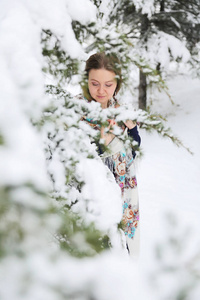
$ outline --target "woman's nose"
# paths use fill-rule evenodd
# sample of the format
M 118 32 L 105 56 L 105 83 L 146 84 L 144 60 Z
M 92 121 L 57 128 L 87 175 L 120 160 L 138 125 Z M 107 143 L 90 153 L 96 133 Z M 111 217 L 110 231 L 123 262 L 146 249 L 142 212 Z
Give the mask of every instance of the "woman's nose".
M 103 93 L 104 91 L 103 86 L 101 84 L 99 87 L 99 93 Z

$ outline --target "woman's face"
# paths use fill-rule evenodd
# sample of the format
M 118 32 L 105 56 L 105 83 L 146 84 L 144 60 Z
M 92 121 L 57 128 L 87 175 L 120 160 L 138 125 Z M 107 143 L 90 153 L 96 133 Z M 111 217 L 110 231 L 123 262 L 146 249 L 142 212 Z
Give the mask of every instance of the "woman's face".
M 108 101 L 112 98 L 113 95 L 117 86 L 116 74 L 114 72 L 103 69 L 91 69 L 89 72 L 88 82 L 88 86 L 91 97 L 95 100 L 101 104 L 102 108 L 107 108 Z

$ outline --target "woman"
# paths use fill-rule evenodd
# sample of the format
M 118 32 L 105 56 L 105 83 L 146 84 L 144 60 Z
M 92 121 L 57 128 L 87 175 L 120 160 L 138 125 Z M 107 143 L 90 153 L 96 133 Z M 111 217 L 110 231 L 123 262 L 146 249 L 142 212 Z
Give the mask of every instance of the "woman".
M 127 248 L 131 256 L 138 256 L 139 252 L 139 209 L 137 185 L 135 170 L 134 160 L 136 153 L 130 149 L 125 149 L 122 141 L 114 135 L 111 131 L 107 133 L 104 132 L 103 126 L 101 129 L 101 136 L 104 140 L 109 151 L 103 152 L 100 147 L 99 151 L 103 161 L 107 165 L 114 175 L 117 182 L 121 188 L 123 204 L 123 216 L 124 232 L 126 236 Z M 115 97 L 120 89 L 122 81 L 121 74 L 120 63 L 115 55 L 105 55 L 105 53 L 96 53 L 87 60 L 85 69 L 86 79 L 85 83 L 82 86 L 85 98 L 89 101 L 96 101 L 100 103 L 103 109 L 110 107 L 120 107 Z M 129 135 L 140 145 L 141 140 L 138 132 L 136 123 L 128 119 L 125 123 L 124 133 Z M 91 119 L 85 119 L 91 126 L 95 127 Z M 115 120 L 109 120 L 111 128 L 115 124 Z

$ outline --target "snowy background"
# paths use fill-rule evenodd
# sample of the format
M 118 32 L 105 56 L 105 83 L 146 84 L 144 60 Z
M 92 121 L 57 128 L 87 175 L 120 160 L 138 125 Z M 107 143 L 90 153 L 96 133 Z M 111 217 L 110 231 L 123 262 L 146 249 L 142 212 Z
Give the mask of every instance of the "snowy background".
M 184 286 L 191 285 L 188 281 L 188 277 L 184 278 L 187 268 L 199 268 L 199 264 L 195 261 L 193 261 L 193 257 L 199 256 L 200 243 L 199 232 L 199 216 L 200 210 L 199 199 L 200 186 L 199 182 L 200 174 L 200 159 L 199 155 L 200 145 L 200 122 L 199 118 L 200 108 L 199 102 L 200 88 L 200 82 L 185 75 L 175 77 L 169 81 L 169 87 L 176 105 L 172 105 L 169 100 L 163 97 L 162 102 L 155 104 L 153 108 L 156 111 L 168 116 L 168 122 L 174 133 L 178 135 L 186 146 L 188 146 L 194 154 L 190 154 L 184 149 L 177 148 L 170 141 L 162 139 L 155 134 L 149 135 L 142 131 L 142 146 L 144 150 L 144 156 L 138 164 L 138 176 L 141 214 L 141 254 L 140 261 L 142 271 L 149 269 L 155 270 L 151 276 L 160 276 L 158 269 L 154 268 L 154 263 L 156 244 L 161 243 L 164 250 L 163 254 L 165 263 L 169 263 L 168 267 L 177 268 L 179 274 L 170 275 L 170 271 L 166 277 L 166 281 L 159 283 L 156 287 L 161 299 L 166 290 L 171 289 L 171 298 L 174 294 L 174 290 L 181 281 Z M 177 248 L 173 249 L 173 240 L 171 250 L 167 247 L 166 238 L 174 238 L 174 243 L 179 241 L 180 244 Z M 148 289 L 141 289 L 143 294 L 143 298 L 156 299 L 156 295 L 150 296 Z M 199 289 L 190 299 L 197 299 L 200 295 Z M 181 254 L 177 255 L 178 247 L 181 249 Z M 169 213 L 171 217 L 166 217 Z
M 156 64 L 155 56 L 160 58 L 161 66 L 167 70 L 166 81 L 175 104 L 173 105 L 165 94 L 152 90 L 154 100 L 151 106 L 152 112 L 160 113 L 167 118 L 167 123 L 173 131 L 193 153 L 193 156 L 183 148 L 177 148 L 170 140 L 162 138 L 155 133 L 148 134 L 145 130 L 141 130 L 143 157 L 137 160 L 137 168 L 141 216 L 141 252 L 139 260 L 131 260 L 121 248 L 117 225 L 121 217 L 120 192 L 98 157 L 94 147 L 90 145 L 90 139 L 94 134 L 91 130 L 79 122 L 82 107 L 74 100 L 68 99 L 53 95 L 47 96 L 44 86 L 46 82 L 57 82 L 53 75 L 42 70 L 53 62 L 42 54 L 41 35 L 43 30 L 51 30 L 53 37 L 46 46 L 51 51 L 57 37 L 61 47 L 71 59 L 77 59 L 83 63 L 89 55 L 85 51 L 86 46 L 94 41 L 91 37 L 81 45 L 77 40 L 71 25 L 72 21 L 79 21 L 83 27 L 92 21 L 97 21 L 98 35 L 104 39 L 110 28 L 100 30 L 105 25 L 110 2 L 106 0 L 102 2 L 101 11 L 105 13 L 105 19 L 97 20 L 95 4 L 88 0 L 34 1 L 17 0 L 0 0 L 0 7 L 0 199 L 1 203 L 0 208 L 0 298 L 4 300 L 56 300 L 60 299 L 89 300 L 117 300 L 150 299 L 155 300 L 180 299 L 199 300 L 200 292 L 198 283 L 200 266 L 199 210 L 200 136 L 199 106 L 200 83 L 199 79 L 193 79 L 185 64 L 190 57 L 184 43 L 166 35 L 157 35 L 156 43 L 149 40 L 155 46 L 149 54 L 139 48 L 131 49 L 130 44 L 126 51 L 132 55 L 141 52 L 150 63 Z M 98 251 L 86 238 L 92 223 L 99 230 L 108 235 L 115 247 L 111 250 Z M 73 247 L 65 249 L 61 249 L 54 233 L 59 232 L 64 228 Z M 182 75 L 174 76 L 177 65 L 170 72 L 171 65 L 168 47 L 170 47 L 173 58 L 182 57 Z M 75 92 L 81 89 L 77 86 L 80 76 L 74 76 L 72 80 L 73 86 L 61 85 L 66 90 Z M 131 64 L 129 68 L 132 85 L 137 88 L 138 71 Z M 92 113 L 101 113 L 99 106 L 94 103 L 86 108 Z M 149 1 L 145 8 L 149 18 L 153 12 L 153 1 Z M 110 30 L 111 38 L 118 40 L 120 32 Z M 72 211 L 66 212 L 64 206 L 69 206 L 77 200 Z M 126 100 L 132 99 L 133 95 L 126 90 Z M 144 2 L 135 1 L 138 10 Z M 62 70 L 67 66 L 61 62 L 58 67 Z M 160 52 L 153 53 L 158 44 Z M 79 219 L 74 219 L 74 213 L 78 213 Z M 74 255 L 73 249 L 83 256 Z M 75 233 L 70 229 L 78 227 Z

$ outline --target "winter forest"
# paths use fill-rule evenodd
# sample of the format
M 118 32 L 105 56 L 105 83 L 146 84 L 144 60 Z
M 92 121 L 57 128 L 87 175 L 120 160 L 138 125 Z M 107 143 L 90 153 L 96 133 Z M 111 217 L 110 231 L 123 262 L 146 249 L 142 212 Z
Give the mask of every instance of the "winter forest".
M 200 300 L 200 238 L 199 234 L 200 218 L 200 155 L 200 0 L 34 0 L 0 0 L 0 92 L 1 96 L 0 115 L 0 299 L 5 300 L 147 300 Z M 136 149 L 136 160 L 140 207 L 140 256 L 136 259 L 131 259 L 121 244 L 121 230 L 122 207 L 119 189 L 109 170 L 102 162 L 97 152 L 96 143 L 100 138 L 97 132 L 80 120 L 85 112 L 103 125 L 114 112 L 109 109 L 103 110 L 97 102 L 81 102 L 77 97 L 82 91 L 81 87 L 86 61 L 90 55 L 100 51 L 117 54 L 121 62 L 123 85 L 117 97 L 121 107 L 115 117 L 119 122 L 130 119 L 138 122 L 142 141 L 140 150 Z M 134 147 L 134 142 L 128 139 L 124 142 Z

